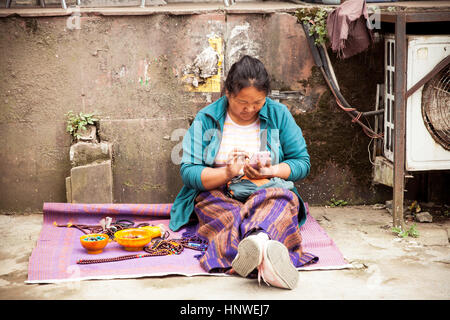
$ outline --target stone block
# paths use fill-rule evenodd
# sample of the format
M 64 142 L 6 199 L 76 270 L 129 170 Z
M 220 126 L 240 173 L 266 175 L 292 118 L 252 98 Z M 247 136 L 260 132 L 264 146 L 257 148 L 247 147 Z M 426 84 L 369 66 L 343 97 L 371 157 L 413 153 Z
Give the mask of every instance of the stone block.
M 65 181 L 66 189 L 66 195 L 67 203 L 72 203 L 72 198 L 71 181 L 71 177 L 66 177 Z
M 415 217 L 416 221 L 423 223 L 426 222 L 431 223 L 433 219 L 432 215 L 428 212 L 418 212 L 420 213 L 416 213 Z
M 95 125 L 89 125 L 83 130 L 81 130 L 77 132 L 79 135 L 77 141 L 94 142 L 92 143 L 98 142 L 97 135 L 97 129 Z
M 71 169 L 71 191 L 72 203 L 113 203 L 113 182 L 111 160 L 109 160 L 99 163 L 87 164 L 89 165 L 75 167 Z
M 447 230 L 446 230 L 442 228 L 436 228 L 430 229 L 426 228 L 428 229 L 420 229 L 420 234 L 418 238 L 417 237 L 417 241 L 426 246 L 447 246 L 449 243 L 448 235 Z
M 112 160 L 112 144 L 105 142 L 97 143 L 81 142 L 77 142 L 70 147 L 70 152 L 69 152 L 71 164 L 73 167 L 77 166 L 81 166 L 89 164 L 93 162 L 107 160 Z
M 383 157 L 379 156 L 375 158 L 375 162 L 373 168 L 373 179 L 374 183 L 386 185 L 392 187 L 393 187 L 393 165 L 390 161 Z
M 392 209 L 392 206 L 393 200 L 387 200 L 385 203 L 386 208 L 388 209 Z

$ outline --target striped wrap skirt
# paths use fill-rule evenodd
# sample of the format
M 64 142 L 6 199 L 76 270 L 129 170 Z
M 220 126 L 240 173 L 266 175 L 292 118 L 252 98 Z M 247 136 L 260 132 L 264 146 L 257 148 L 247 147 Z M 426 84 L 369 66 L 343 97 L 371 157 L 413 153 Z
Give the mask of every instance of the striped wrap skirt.
M 252 232 L 259 230 L 266 232 L 272 240 L 276 240 L 284 244 L 288 249 L 291 260 L 295 267 L 300 267 L 312 262 L 316 257 L 311 254 L 302 251 L 302 239 L 298 224 L 299 199 L 292 191 L 280 188 L 268 188 L 259 190 L 252 194 L 244 203 L 227 196 L 226 186 L 217 189 L 201 192 L 195 200 L 195 212 L 199 222 L 197 232 L 199 236 L 209 241 L 208 248 L 200 258 L 201 267 L 208 272 L 220 272 L 231 273 L 231 264 L 237 253 L 237 249 L 240 241 Z

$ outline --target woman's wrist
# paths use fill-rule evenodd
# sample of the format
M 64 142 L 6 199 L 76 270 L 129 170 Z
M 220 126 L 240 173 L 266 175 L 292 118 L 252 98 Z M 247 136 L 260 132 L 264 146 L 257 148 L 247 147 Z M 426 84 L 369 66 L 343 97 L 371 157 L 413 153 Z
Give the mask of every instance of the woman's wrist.
M 233 172 L 226 167 L 219 167 L 215 168 L 207 167 L 201 172 L 201 177 L 202 183 L 205 189 L 209 190 L 214 189 L 225 184 L 233 178 L 234 176 Z
M 227 166 L 223 167 L 223 168 L 225 172 L 225 183 L 226 183 L 231 180 L 235 175 L 236 177 L 236 175 L 230 167 Z
M 272 166 L 268 167 L 263 167 L 259 169 L 259 174 L 264 178 L 269 179 L 275 177 L 276 177 L 276 168 L 275 166 Z
M 267 172 L 269 173 L 271 178 L 276 177 L 283 179 L 287 179 L 290 175 L 291 171 L 290 166 L 286 163 L 279 163 L 279 164 L 271 166 L 269 169 L 271 169 Z

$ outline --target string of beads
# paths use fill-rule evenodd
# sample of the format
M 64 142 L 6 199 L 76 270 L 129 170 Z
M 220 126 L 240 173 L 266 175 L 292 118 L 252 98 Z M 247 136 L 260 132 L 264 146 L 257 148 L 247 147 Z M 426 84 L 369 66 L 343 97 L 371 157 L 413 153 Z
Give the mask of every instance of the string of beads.
M 142 249 L 148 253 L 143 253 L 120 256 L 108 258 L 92 259 L 79 259 L 76 264 L 87 264 L 104 263 L 121 261 L 125 260 L 134 259 L 157 256 L 164 256 L 173 254 L 178 255 L 183 252 L 184 248 L 200 251 L 205 251 L 207 247 L 203 240 L 195 237 L 189 237 L 191 238 L 173 239 L 169 240 L 165 239 L 156 239 L 152 240 L 150 244 Z

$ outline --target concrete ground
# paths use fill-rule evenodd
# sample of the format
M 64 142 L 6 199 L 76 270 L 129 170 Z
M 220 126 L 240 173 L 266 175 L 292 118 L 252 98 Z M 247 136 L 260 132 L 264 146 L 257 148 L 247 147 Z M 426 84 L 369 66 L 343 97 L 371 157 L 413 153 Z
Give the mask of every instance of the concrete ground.
M 268 299 L 272 300 L 323 299 L 393 299 L 448 300 L 450 296 L 450 248 L 448 240 L 450 221 L 427 223 L 417 223 L 417 228 L 420 234 L 418 238 L 400 238 L 391 232 L 392 218 L 385 209 L 377 210 L 369 206 L 355 206 L 338 208 L 312 207 L 311 214 L 321 224 L 338 246 L 353 268 L 341 270 L 300 271 L 300 279 L 298 287 L 294 290 L 285 290 L 258 284 L 256 280 L 246 279 L 236 276 L 197 276 L 193 277 L 173 276 L 151 278 L 106 280 L 94 280 L 56 284 L 25 284 L 27 277 L 28 260 L 38 238 L 42 223 L 42 214 L 14 215 L 0 215 L 0 233 L 2 237 L 0 248 L 0 300 L 33 299 L 51 300 L 58 299 L 160 299 L 169 300 L 188 299 L 253 300 Z

